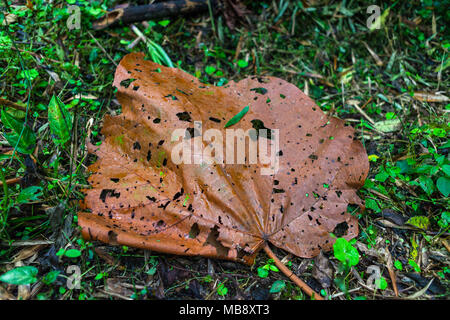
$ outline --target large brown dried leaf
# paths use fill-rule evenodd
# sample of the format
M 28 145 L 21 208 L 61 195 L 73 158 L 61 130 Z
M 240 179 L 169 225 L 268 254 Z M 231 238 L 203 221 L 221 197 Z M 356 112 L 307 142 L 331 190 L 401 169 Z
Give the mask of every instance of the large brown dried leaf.
M 118 88 L 117 97 L 122 106 L 122 114 L 115 117 L 105 116 L 102 130 L 105 140 L 95 152 L 98 157 L 97 162 L 89 167 L 92 189 L 86 190 L 86 197 L 78 220 L 85 238 L 176 254 L 205 256 L 252 263 L 256 254 L 267 241 L 300 257 L 314 257 L 322 250 L 330 250 L 334 241 L 330 233 L 346 224 L 348 228 L 344 237 L 350 239 L 358 235 L 358 221 L 346 211 L 349 202 L 363 206 L 355 191 L 363 185 L 369 169 L 367 155 L 361 143 L 354 138 L 354 130 L 339 119 L 327 117 L 314 102 L 293 85 L 274 77 L 250 78 L 222 87 L 204 85 L 192 76 L 178 69 L 167 68 L 145 60 L 143 54 L 133 53 L 124 57 L 116 71 L 114 85 Z M 171 133 L 178 128 L 193 128 L 194 121 L 203 121 L 203 131 L 213 128 L 224 131 L 224 124 L 248 104 L 250 111 L 231 128 L 249 130 L 258 119 L 269 129 L 279 129 L 279 171 L 274 175 L 261 175 L 260 169 L 268 166 L 236 164 L 214 165 L 174 164 L 169 156 L 176 143 L 171 142 Z M 125 82 L 129 79 L 133 79 L 130 85 Z

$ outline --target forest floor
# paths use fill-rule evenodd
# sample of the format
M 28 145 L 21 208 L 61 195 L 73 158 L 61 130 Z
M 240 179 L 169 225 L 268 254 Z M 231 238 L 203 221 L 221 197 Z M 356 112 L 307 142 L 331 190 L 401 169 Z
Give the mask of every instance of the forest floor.
M 365 201 L 366 211 L 358 213 L 360 234 L 349 245 L 347 252 L 359 251 L 359 258 L 354 264 L 343 263 L 335 251 L 327 252 L 314 259 L 299 258 L 280 249 L 274 249 L 275 253 L 296 274 L 324 297 L 330 299 L 443 299 L 448 297 L 450 275 L 449 198 L 450 187 L 449 134 L 449 74 L 450 68 L 448 28 L 450 24 L 448 1 L 386 1 L 380 8 L 380 27 L 370 27 L 367 1 L 315 1 L 315 5 L 305 9 L 299 1 L 245 1 L 247 12 L 212 12 L 134 24 L 146 37 L 163 48 L 174 65 L 208 83 L 221 86 L 231 80 L 238 81 L 250 75 L 268 75 L 281 78 L 297 86 L 328 114 L 343 119 L 354 128 L 369 157 L 370 172 L 364 187 L 357 193 Z M 98 31 L 92 30 L 92 23 L 119 1 L 28 1 L 12 0 L 7 8 L 2 1 L 0 39 L 0 103 L 2 110 L 0 145 L 1 179 L 0 238 L 0 294 L 1 299 L 308 299 L 274 264 L 262 251 L 252 266 L 200 257 L 183 257 L 83 240 L 77 222 L 81 189 L 88 187 L 88 166 L 94 159 L 86 154 L 85 140 L 100 141 L 103 115 L 120 111 L 112 85 L 116 65 L 126 53 L 144 51 L 150 57 L 153 49 L 141 41 L 130 26 L 117 26 Z M 54 95 L 61 100 L 73 119 L 71 139 L 66 144 L 55 142 L 49 121 L 48 107 Z M 73 13 L 68 10 L 70 5 L 77 5 L 81 14 L 80 28 L 70 29 L 67 22 Z M 68 284 L 79 269 L 82 283 L 76 289 Z M 22 130 L 22 141 L 14 147 Z

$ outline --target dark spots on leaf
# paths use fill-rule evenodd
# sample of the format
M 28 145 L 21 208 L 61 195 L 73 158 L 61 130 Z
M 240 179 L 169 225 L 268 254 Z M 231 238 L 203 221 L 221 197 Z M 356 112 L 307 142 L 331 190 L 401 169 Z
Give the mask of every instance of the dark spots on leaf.
M 221 122 L 221 120 L 213 117 L 209 117 L 209 121 L 210 120 L 214 122 L 219 123 Z
M 115 189 L 103 189 L 101 192 L 100 196 L 99 198 L 105 203 L 106 198 L 109 197 L 114 197 L 118 198 L 120 197 L 120 193 L 119 192 L 117 193 L 116 194 Z
M 148 150 L 146 159 L 148 160 L 146 161 L 150 161 L 151 160 L 151 156 L 152 156 L 151 150 Z
M 177 100 L 179 99 L 175 96 L 171 94 L 167 94 L 169 95 L 164 96 L 164 98 L 170 98 L 175 101 L 176 100 Z
M 181 196 L 184 192 L 184 190 L 182 187 L 181 190 L 174 195 L 173 200 L 174 201 L 181 197 Z
M 157 124 L 161 122 L 161 119 L 159 118 L 155 118 L 153 121 L 153 123 Z
M 285 193 L 285 191 L 286 190 L 282 189 L 273 188 L 273 192 L 271 192 L 276 194 L 277 193 Z
M 186 112 L 181 112 L 176 114 L 176 115 L 180 121 L 184 121 L 191 122 L 191 118 L 188 112 L 184 111 Z
M 111 181 L 115 183 L 119 182 L 121 180 L 118 178 L 110 178 Z
M 164 144 L 164 140 L 160 140 L 158 143 L 158 146 L 160 146 Z
M 337 198 L 340 198 L 342 194 L 342 191 L 337 190 L 335 191 L 337 196 L 339 197 Z
M 157 229 L 158 228 L 161 228 L 165 226 L 166 224 L 163 220 L 159 220 L 156 224 Z
M 140 150 L 141 148 L 141 146 L 139 142 L 137 141 L 135 142 L 134 142 L 133 146 L 133 150 Z
M 156 200 L 156 198 L 154 197 L 146 196 L 146 198 L 150 201 L 155 202 Z
M 190 95 L 188 93 L 184 92 L 184 91 L 177 88 L 176 90 L 181 93 L 185 95 Z
M 283 100 L 284 99 L 287 97 L 283 94 L 280 94 L 280 96 Z
M 171 201 L 170 200 L 168 201 L 164 204 L 159 205 L 158 208 L 163 208 L 165 210 L 167 206 L 168 206 Z

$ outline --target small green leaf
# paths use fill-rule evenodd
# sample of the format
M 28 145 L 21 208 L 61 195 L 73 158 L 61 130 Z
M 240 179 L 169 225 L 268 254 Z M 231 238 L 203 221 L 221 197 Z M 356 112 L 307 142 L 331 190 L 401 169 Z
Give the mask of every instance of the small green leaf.
M 20 204 L 39 200 L 39 197 L 42 196 L 42 187 L 38 186 L 31 186 L 29 187 L 21 190 L 20 194 L 19 195 L 16 200 L 16 203 Z
M 445 213 L 444 211 L 441 215 L 441 219 L 446 221 L 449 225 L 450 223 L 450 212 L 445 211 Z
M 52 284 L 56 280 L 60 273 L 60 271 L 56 270 L 48 272 L 42 279 L 42 282 L 48 285 Z
M 344 238 L 338 238 L 334 244 L 333 247 L 334 252 L 334 256 L 340 261 L 343 263 L 347 263 L 351 266 L 356 266 L 359 262 L 359 255 L 358 250 L 354 247 Z
M 376 212 L 381 212 L 381 210 L 377 203 L 374 199 L 368 198 L 366 198 L 365 203 L 366 208 L 370 209 Z
M 244 60 L 240 59 L 237 63 L 240 68 L 246 68 L 248 66 L 248 62 Z
M 385 172 L 383 168 L 382 171 L 378 173 L 375 177 L 375 181 L 376 180 L 380 182 L 385 182 L 388 177 L 389 177 L 389 175 L 386 171 Z
M 427 230 L 430 223 L 428 217 L 424 216 L 413 216 L 415 217 L 411 217 L 406 223 L 408 224 L 416 227 L 423 230 Z
M 1 121 L 5 127 L 13 131 L 10 133 L 4 133 L 4 136 L 9 143 L 13 147 L 17 147 L 17 151 L 24 154 L 30 154 L 34 151 L 34 147 L 36 143 L 36 137 L 33 131 L 26 125 L 24 125 L 24 122 L 15 118 L 3 109 L 1 111 Z M 19 142 L 19 138 L 22 133 L 20 141 Z
M 153 275 L 155 274 L 157 270 L 156 266 L 153 266 L 149 268 L 149 269 L 146 273 L 149 275 Z
M 217 70 L 215 66 L 209 65 L 210 66 L 206 66 L 205 71 L 208 75 L 211 75 L 212 74 Z
M 170 20 L 161 20 L 163 21 L 159 21 L 158 24 L 164 27 L 166 27 L 170 22 Z
M 441 177 L 437 179 L 436 185 L 437 189 L 446 197 L 448 197 L 450 193 L 450 179 L 446 177 Z
M 264 278 L 268 277 L 269 271 L 263 267 L 258 267 L 257 272 L 259 277 Z
M 230 126 L 235 124 L 240 121 L 245 114 L 249 111 L 249 106 L 246 106 L 237 114 L 233 117 L 226 123 L 225 128 L 229 127 Z
M 432 179 L 430 177 L 422 175 L 422 176 L 419 177 L 419 183 L 420 187 L 424 190 L 427 195 L 431 195 L 433 193 L 434 189 L 434 183 Z
M 31 266 L 21 266 L 23 267 L 18 267 L 7 272 L 0 276 L 0 280 L 7 283 L 17 285 L 23 285 L 35 283 L 37 280 L 36 276 L 38 272 L 38 268 Z
M 95 280 L 101 280 L 103 277 L 103 273 L 98 273 L 94 279 Z
M 394 263 L 395 268 L 399 270 L 403 270 L 403 267 L 402 263 L 398 260 L 397 259 Z
M 369 30 L 372 31 L 373 31 L 384 26 L 386 19 L 389 14 L 390 10 L 390 7 L 388 7 L 381 15 L 376 17 L 375 21 L 369 26 Z
M 269 265 L 269 269 L 275 272 L 279 272 L 279 269 L 274 265 Z
M 450 177 L 450 165 L 443 165 L 442 168 L 443 172 L 448 176 Z
M 70 249 L 65 251 L 65 256 L 66 256 L 70 258 L 76 258 L 80 256 L 81 254 L 81 252 L 79 250 L 75 249 Z
M 375 283 L 378 288 L 382 290 L 385 290 L 387 287 L 387 282 L 385 278 L 384 277 L 380 277 L 382 278 L 376 280 Z
M 70 114 L 66 109 L 63 103 L 55 96 L 53 96 L 49 104 L 48 109 L 48 113 L 49 125 L 52 133 L 55 137 L 55 144 L 63 144 L 70 140 L 70 136 L 72 128 L 72 118 Z
M 223 284 L 225 283 L 220 283 L 218 287 L 217 286 L 217 291 L 218 295 L 223 296 L 225 296 L 228 292 L 228 288 Z
M 271 290 L 270 288 L 270 293 L 277 293 L 283 290 L 285 287 L 286 286 L 285 281 L 280 280 L 276 280 L 272 285 Z
M 413 267 L 416 272 L 421 272 L 421 269 L 415 261 L 411 259 L 410 260 L 409 258 L 408 263 L 411 267 Z

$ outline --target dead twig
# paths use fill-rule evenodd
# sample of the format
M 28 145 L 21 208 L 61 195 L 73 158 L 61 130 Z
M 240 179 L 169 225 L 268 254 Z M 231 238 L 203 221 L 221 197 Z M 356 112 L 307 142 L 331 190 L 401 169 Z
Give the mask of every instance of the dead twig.
M 304 282 L 300 279 L 290 270 L 281 262 L 275 254 L 270 248 L 267 242 L 266 242 L 264 246 L 264 250 L 271 259 L 273 259 L 276 266 L 291 280 L 299 287 L 308 295 L 316 300 L 324 300 L 321 296 L 312 289 Z
M 103 17 L 93 22 L 93 26 L 94 30 L 100 30 L 119 23 L 125 24 L 129 24 L 137 22 L 159 19 L 159 18 L 177 16 L 184 14 L 190 14 L 208 10 L 208 0 L 174 0 L 172 1 L 167 1 L 138 6 L 132 6 L 124 8 L 120 8 L 110 11 Z M 210 0 L 211 6 L 214 9 L 217 5 L 217 0 Z

